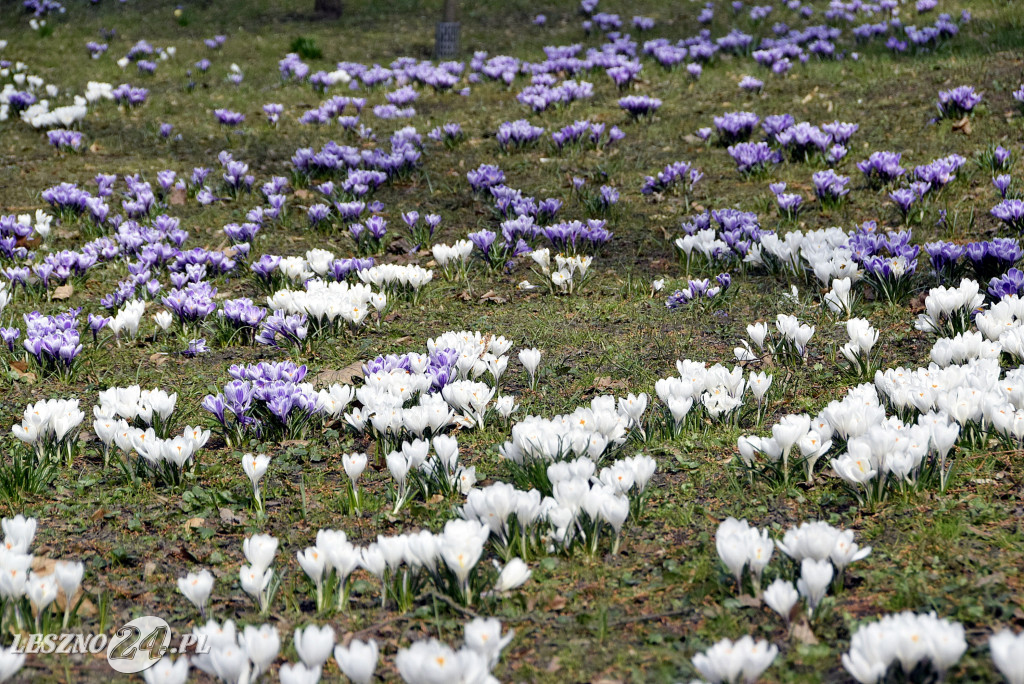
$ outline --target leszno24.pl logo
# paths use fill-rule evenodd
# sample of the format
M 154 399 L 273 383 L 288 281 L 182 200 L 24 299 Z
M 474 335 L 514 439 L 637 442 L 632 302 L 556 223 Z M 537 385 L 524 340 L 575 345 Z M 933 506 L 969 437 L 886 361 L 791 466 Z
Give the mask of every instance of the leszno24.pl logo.
M 152 666 L 166 654 L 207 653 L 209 649 L 205 635 L 199 636 L 190 633 L 182 634 L 175 645 L 171 645 L 171 630 L 166 621 L 156 616 L 144 616 L 128 622 L 111 636 L 104 634 L 38 634 L 16 635 L 12 651 L 29 654 L 98 654 L 105 651 L 108 662 L 115 671 L 128 674 L 141 672 Z

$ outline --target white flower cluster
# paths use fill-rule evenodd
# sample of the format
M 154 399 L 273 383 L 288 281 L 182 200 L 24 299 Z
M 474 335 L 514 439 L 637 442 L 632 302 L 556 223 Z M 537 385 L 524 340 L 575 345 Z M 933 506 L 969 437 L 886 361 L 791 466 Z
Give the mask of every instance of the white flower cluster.
M 542 497 L 541 492 L 535 489 L 524 491 L 502 482 L 469 491 L 465 505 L 458 511 L 463 518 L 478 521 L 487 526 L 500 554 L 508 556 L 517 544 L 521 550 L 537 546 L 554 551 L 556 545 L 567 550 L 574 541 L 595 543 L 601 525 L 610 525 L 617 539 L 631 511 L 631 500 L 642 496 L 656 470 L 656 462 L 650 456 L 638 455 L 618 460 L 597 472 L 595 462 L 585 457 L 552 463 L 546 469 L 547 478 L 551 486 L 552 496 Z
M 267 298 L 267 304 L 273 311 L 283 311 L 288 314 L 304 314 L 322 325 L 333 325 L 339 322 L 343 322 L 353 326 L 360 326 L 371 311 L 381 312 L 387 305 L 387 296 L 383 293 L 376 293 L 368 286 L 364 284 L 351 285 L 347 282 L 324 281 L 318 278 L 305 281 L 305 290 L 282 289 Z
M 144 390 L 137 384 L 127 387 L 111 387 L 98 393 L 99 404 L 92 409 L 96 418 L 120 418 L 130 422 L 138 419 L 147 425 L 152 425 L 155 418 L 165 423 L 174 411 L 177 400 L 177 393 L 169 394 L 159 388 Z
M 692 660 L 694 666 L 705 680 L 711 684 L 726 683 L 731 684 L 741 680 L 747 683 L 757 682 L 765 670 L 771 665 L 778 653 L 778 647 L 763 640 L 755 641 L 748 634 L 734 642 L 726 638 L 719 641 L 706 651 L 695 655 Z
M 516 423 L 512 428 L 511 439 L 498 448 L 501 456 L 517 464 L 537 460 L 551 462 L 585 456 L 598 462 L 606 452 L 619 446 L 625 442 L 631 418 L 626 412 L 617 409 L 615 396 L 605 395 L 593 398 L 589 407 L 578 407 L 572 414 L 558 415 L 550 419 L 531 415 Z
M 37 528 L 37 519 L 19 514 L 11 518 L 3 518 L 0 522 L 4 536 L 3 545 L 0 549 L 0 595 L 6 601 L 18 603 L 27 598 L 35 608 L 40 620 L 49 611 L 59 597 L 63 597 L 64 611 L 63 625 L 66 627 L 84 575 L 84 564 L 80 562 L 57 561 L 49 572 L 32 569 L 35 558 L 31 551 Z M 13 676 L 24 664 L 25 656 L 23 652 L 17 654 L 0 648 L 0 669 L 6 678 Z M 19 625 L 22 619 L 20 612 L 17 616 Z
M 958 662 L 967 649 L 964 628 L 960 623 L 938 618 L 934 612 L 927 614 L 917 614 L 907 611 L 899 614 L 883 616 L 880 620 L 861 627 L 852 635 L 849 652 L 842 655 L 842 664 L 852 677 L 862 684 L 874 684 L 884 679 L 890 667 L 898 665 L 906 677 L 922 663 L 929 663 L 936 673 L 938 681 L 942 681 L 947 671 Z
M 54 461 L 62 455 L 70 460 L 78 435 L 78 429 L 85 417 L 85 413 L 79 407 L 79 399 L 49 399 L 30 404 L 25 408 L 21 422 L 12 426 L 12 433 L 17 439 L 34 448 L 38 459 Z
M 507 365 L 512 342 L 501 336 L 485 335 L 477 331 L 450 331 L 427 341 L 428 354 L 408 353 L 409 369 L 402 367 L 365 373 L 365 383 L 355 391 L 355 396 L 361 406 L 346 414 L 345 419 L 359 433 L 369 425 L 380 439 L 396 441 L 404 431 L 418 439 L 428 432 L 434 436 L 453 423 L 466 427 L 483 426 L 488 404 L 494 399 L 495 405 L 506 418 L 515 408 L 514 400 L 509 404 L 510 397 L 493 397 Z M 439 353 L 454 355 L 454 363 L 439 393 L 430 393 L 437 376 L 431 373 L 431 355 Z M 492 377 L 494 386 L 490 387 L 485 382 L 469 380 L 484 377 L 486 373 Z M 417 405 L 407 405 L 418 397 Z
M 593 260 L 593 256 L 566 256 L 559 254 L 554 256 L 555 263 L 552 269 L 550 249 L 546 248 L 531 251 L 530 257 L 538 266 L 547 283 L 553 292 L 571 294 L 579 290 L 586 281 L 587 275 Z
M 128 338 L 132 339 L 137 335 L 140 324 L 145 312 L 145 302 L 140 300 L 129 300 L 118 312 L 107 325 L 119 340 L 122 332 L 126 333 Z
M 871 352 L 878 340 L 879 334 L 878 330 L 873 327 L 868 320 L 861 318 L 852 318 L 846 321 L 845 325 L 849 341 L 840 348 L 840 352 L 856 373 L 867 374 L 871 368 Z
M 695 403 L 703 408 L 711 419 L 728 419 L 742 406 L 744 394 L 748 387 L 759 403 L 772 382 L 769 377 L 752 374 L 749 384 L 744 378 L 742 368 L 735 366 L 730 369 L 718 363 L 708 368 L 705 362 L 683 359 L 676 362 L 678 375 L 660 379 L 655 382 L 655 393 L 670 413 L 674 429 L 679 430 Z
M 446 278 L 450 280 L 465 277 L 468 266 L 474 247 L 471 241 L 463 239 L 456 241 L 453 245 L 441 244 L 432 245 L 432 255 L 436 263 L 442 270 Z
M 358 276 L 362 281 L 380 289 L 389 290 L 393 292 L 408 291 L 417 292 L 433 280 L 433 272 L 418 265 L 382 264 L 358 271 Z
M 144 429 L 131 426 L 126 419 L 116 419 L 112 416 L 105 416 L 98 412 L 94 425 L 97 436 L 103 444 L 105 452 L 109 451 L 111 444 L 115 444 L 125 455 L 129 454 L 133 451 L 143 458 L 150 467 L 155 468 L 166 464 L 171 465 L 179 471 L 183 470 L 196 453 L 205 445 L 211 434 L 209 430 L 204 430 L 200 427 L 186 426 L 181 435 L 166 439 L 157 436 L 153 428 Z
M 754 595 L 760 595 L 761 577 L 771 558 L 775 545 L 800 567 L 800 575 L 795 588 L 791 582 L 778 577 L 764 592 L 762 597 L 766 604 L 789 622 L 792 610 L 801 595 L 807 599 L 809 613 L 813 613 L 824 596 L 837 572 L 841 574 L 850 563 L 868 557 L 872 547 L 859 547 L 853 540 L 853 531 L 841 530 L 821 521 L 805 523 L 787 530 L 781 541 L 775 542 L 768 536 L 768 530 L 761 530 L 752 526 L 745 520 L 736 520 L 730 517 L 720 523 L 716 535 L 716 547 L 719 557 L 736 580 L 738 588 L 742 594 L 744 569 L 749 567 Z
M 915 321 L 915 329 L 928 333 L 955 335 L 966 331 L 970 326 L 971 314 L 985 302 L 985 295 L 980 292 L 980 286 L 975 280 L 963 279 L 958 287 L 937 287 L 931 289 L 925 299 L 925 313 L 918 315 Z
M 781 236 L 777 233 L 763 233 L 759 240 L 752 243 L 744 259 L 746 263 L 764 267 L 774 271 L 787 271 L 794 275 L 801 275 L 805 269 L 812 271 L 821 283 L 827 286 L 836 279 L 848 278 L 853 282 L 858 281 L 863 275 L 848 246 L 850 234 L 840 228 L 832 227 L 827 229 L 804 232 L 799 230 L 788 232 Z

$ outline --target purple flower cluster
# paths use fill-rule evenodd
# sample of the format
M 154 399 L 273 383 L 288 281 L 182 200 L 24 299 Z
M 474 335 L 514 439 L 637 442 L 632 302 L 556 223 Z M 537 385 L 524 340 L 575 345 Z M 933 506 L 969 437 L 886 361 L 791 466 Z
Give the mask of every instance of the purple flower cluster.
M 37 99 L 35 95 L 28 91 L 16 91 L 7 95 L 7 103 L 11 113 L 16 114 L 36 103 Z
M 648 96 L 642 96 L 631 95 L 623 97 L 618 100 L 619 107 L 628 113 L 634 119 L 638 119 L 642 117 L 650 116 L 661 107 L 662 103 L 660 99 Z
M 934 160 L 928 164 L 915 167 L 915 176 L 919 181 L 929 184 L 929 189 L 942 187 L 949 183 L 956 178 L 956 173 L 967 161 L 962 155 L 952 154 L 945 157 Z
M 93 41 L 86 42 L 86 47 L 92 59 L 97 59 L 107 51 L 108 47 L 107 43 L 100 43 Z
M 824 153 L 833 142 L 832 136 L 822 129 L 807 122 L 801 122 L 790 126 L 775 134 L 775 139 L 781 146 L 789 151 L 792 159 L 796 161 L 806 161 L 813 151 Z
M 965 85 L 953 88 L 949 90 L 939 92 L 937 106 L 941 117 L 948 118 L 960 118 L 972 112 L 982 99 L 982 95 L 976 92 L 972 86 Z
M 214 113 L 217 120 L 221 125 L 233 127 L 239 125 L 245 121 L 245 115 L 241 113 L 223 108 L 217 108 Z
M 504 173 L 499 167 L 489 164 L 481 164 L 477 169 L 467 172 L 467 178 L 473 191 L 478 193 L 498 185 L 504 183 L 505 177 Z
M 500 125 L 496 137 L 499 145 L 503 151 L 523 148 L 536 142 L 544 132 L 544 128 L 532 125 L 523 118 L 512 122 L 505 122 Z
M 1024 253 L 1016 239 L 1008 238 L 996 238 L 990 241 L 973 242 L 966 245 L 964 252 L 978 281 L 984 282 L 994 277 L 998 277 L 1004 274 L 1020 260 Z
M 274 311 L 269 317 L 265 318 L 258 334 L 255 339 L 256 343 L 274 347 L 280 347 L 286 344 L 298 346 L 306 339 L 308 331 L 306 314 L 295 314 L 289 315 L 281 311 Z
M 1005 199 L 990 210 L 990 213 L 1005 224 L 1007 228 L 1018 233 L 1024 232 L 1024 201 L 1017 199 Z
M 895 181 L 905 173 L 905 169 L 900 164 L 902 154 L 886 151 L 872 152 L 868 159 L 857 163 L 857 167 L 864 175 L 869 185 L 874 188 L 878 188 Z
M 606 72 L 620 90 L 627 89 L 630 85 L 640 74 L 642 70 L 642 66 L 640 61 L 623 59 L 618 65 L 607 68 Z
M 626 136 L 619 127 L 614 125 L 609 128 L 604 123 L 593 123 L 582 119 L 551 133 L 551 138 L 558 150 L 562 151 L 566 146 L 581 148 L 588 144 L 598 148 L 605 147 L 622 139 Z
M 391 104 L 375 105 L 372 109 L 374 115 L 381 119 L 387 120 L 401 118 L 410 118 L 416 115 L 415 109 L 411 106 L 400 108 Z
M 833 204 L 839 202 L 844 196 L 848 194 L 849 190 L 846 186 L 849 184 L 850 178 L 836 173 L 832 168 L 824 171 L 815 172 L 812 177 L 815 192 L 819 200 L 823 204 Z
M 770 141 L 778 142 L 778 135 L 795 125 L 795 118 L 791 115 L 787 113 L 767 116 L 761 121 L 761 126 Z
M 577 100 L 593 97 L 593 84 L 584 81 L 567 80 L 557 85 L 532 84 L 523 89 L 516 97 L 519 102 L 529 107 L 535 112 L 541 112 L 551 107 L 564 105 Z
M 924 248 L 929 257 L 930 262 L 933 269 L 942 282 L 955 282 L 961 272 L 960 261 L 966 252 L 966 247 L 950 242 L 938 241 L 924 244 Z
M 709 279 L 690 279 L 686 288 L 675 291 L 666 298 L 666 308 L 671 309 L 677 309 L 695 300 L 704 299 L 711 299 L 727 290 L 731 284 L 731 275 L 727 273 L 720 273 L 713 281 Z
M 798 213 L 803 201 L 803 197 L 799 194 L 789 193 L 785 192 L 787 186 L 785 182 L 771 183 L 769 188 L 775 197 L 780 215 L 792 217 Z
M 263 362 L 244 366 L 233 365 L 227 370 L 232 378 L 217 395 L 205 395 L 201 406 L 212 414 L 225 431 L 226 436 L 238 439 L 249 432 L 266 439 L 279 437 L 304 424 L 318 412 L 318 398 L 316 393 L 301 384 L 307 372 L 306 366 L 297 366 L 289 361 L 274 363 Z
M 59 150 L 68 150 L 77 151 L 81 149 L 82 141 L 82 135 L 80 132 L 63 129 L 53 129 L 47 132 L 48 142 Z
M 992 278 L 989 283 L 988 294 L 994 299 L 999 300 L 1012 295 L 1021 296 L 1024 292 L 1024 272 L 1016 268 L 1010 268 L 1002 277 L 996 278 Z
M 426 136 L 430 139 L 444 144 L 448 147 L 454 147 L 455 144 L 462 139 L 463 135 L 462 126 L 458 123 L 446 123 L 431 130 Z
M 764 81 L 748 75 L 745 75 L 740 81 L 738 85 L 739 89 L 750 92 L 754 92 L 758 93 L 762 91 L 764 87 Z
M 737 111 L 735 112 L 728 112 L 720 116 L 714 117 L 714 125 L 718 132 L 719 141 L 723 144 L 731 144 L 748 140 L 761 119 L 754 112 Z
M 302 81 L 309 75 L 310 67 L 302 61 L 298 54 L 294 53 L 288 53 L 278 64 L 279 70 L 282 80 L 291 80 Z
M 78 330 L 80 309 L 70 309 L 69 311 L 53 316 L 45 316 L 36 311 L 24 315 L 26 338 L 23 342 L 24 348 L 34 357 L 41 368 L 46 372 L 55 372 L 65 377 L 69 376 L 73 369 L 76 358 L 83 348 L 80 342 L 80 335 Z
M 182 288 L 173 290 L 161 300 L 162 304 L 171 311 L 184 327 L 201 321 L 217 309 L 214 299 L 218 290 L 205 281 L 184 283 Z
M 432 393 L 440 391 L 443 387 L 457 378 L 457 374 L 453 372 L 455 365 L 459 358 L 457 350 L 449 348 L 436 348 L 427 354 L 426 368 L 420 371 L 431 378 L 431 385 L 428 392 Z M 422 355 L 417 354 L 415 360 L 410 354 L 379 356 L 363 365 L 363 373 L 365 377 L 379 373 L 390 373 L 396 370 L 404 370 L 410 373 L 414 373 L 414 365 L 417 370 L 422 368 L 423 360 Z
M 148 97 L 149 91 L 144 88 L 134 87 L 128 84 L 121 84 L 112 90 L 113 99 L 120 104 L 128 108 L 133 108 L 144 104 Z
M 662 171 L 658 172 L 657 176 L 646 176 L 641 189 L 642 194 L 646 195 L 664 192 L 677 185 L 682 184 L 690 191 L 704 176 L 703 172 L 688 162 L 678 161 L 666 165 Z
M 407 174 L 420 164 L 421 152 L 417 145 L 405 139 L 393 138 L 391 142 L 391 151 L 387 152 L 380 148 L 366 149 L 340 145 L 332 141 L 327 142 L 318 152 L 311 148 L 299 148 L 290 160 L 297 171 L 310 178 L 338 176 L 343 173 L 347 174 L 341 185 L 342 190 L 354 197 L 362 197 L 389 180 Z
M 736 163 L 738 171 L 742 174 L 757 174 L 765 171 L 773 164 L 781 163 L 781 155 L 770 147 L 766 142 L 741 142 L 727 148 L 728 153 Z

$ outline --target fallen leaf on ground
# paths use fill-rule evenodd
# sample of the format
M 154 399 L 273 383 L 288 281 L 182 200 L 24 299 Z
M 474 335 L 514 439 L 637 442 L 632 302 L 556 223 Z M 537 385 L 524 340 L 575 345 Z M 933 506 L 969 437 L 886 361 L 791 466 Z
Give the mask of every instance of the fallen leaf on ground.
M 807 645 L 813 645 L 819 643 L 816 637 L 810 627 L 806 616 L 802 616 L 800 620 L 792 625 L 790 632 L 791 638 Z
M 322 371 L 315 376 L 313 382 L 315 386 L 319 385 L 342 384 L 353 384 L 354 379 L 362 377 L 362 369 L 363 363 L 360 361 L 356 361 L 341 369 L 337 370 L 328 370 Z
M 70 282 L 57 287 L 52 294 L 52 300 L 64 300 L 70 298 L 74 291 L 73 285 Z

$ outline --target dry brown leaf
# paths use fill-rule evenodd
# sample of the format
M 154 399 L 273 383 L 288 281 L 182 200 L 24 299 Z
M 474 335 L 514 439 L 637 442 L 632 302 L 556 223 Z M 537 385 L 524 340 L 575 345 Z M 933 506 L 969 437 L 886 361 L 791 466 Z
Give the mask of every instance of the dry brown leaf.
M 959 132 L 965 135 L 969 135 L 972 133 L 972 129 L 969 117 L 965 116 L 952 124 L 952 130 L 955 132 Z
M 294 191 L 294 195 L 300 199 L 308 199 L 314 196 L 311 192 L 305 189 L 300 188 Z
M 490 290 L 479 298 L 481 302 L 488 301 L 498 304 L 504 303 L 508 300 L 506 298 L 499 295 L 492 290 Z
M 90 517 L 93 522 L 98 521 L 103 518 L 106 513 L 107 513 L 107 509 L 101 507 L 96 510 Z
M 623 389 L 629 386 L 623 379 L 616 380 L 608 376 L 600 376 L 595 378 L 593 388 L 601 390 L 608 389 Z
M 560 611 L 567 605 L 567 601 L 564 596 L 558 595 L 552 598 L 550 602 L 545 606 L 545 610 L 552 611 Z
M 168 353 L 158 352 L 153 354 L 148 359 L 153 363 L 158 366 L 162 365 L 168 361 Z
M 11 363 L 12 371 L 16 376 L 18 380 L 21 380 L 30 384 L 35 382 L 37 378 L 34 372 L 20 370 L 17 366 L 19 362 Z
M 146 579 L 153 575 L 156 571 L 157 567 L 155 563 L 151 561 L 144 563 L 143 578 Z
M 314 386 L 320 385 L 341 384 L 354 384 L 353 380 L 362 377 L 362 369 L 363 363 L 360 361 L 356 361 L 339 370 L 328 370 L 322 371 L 315 376 L 313 380 Z
M 186 204 L 187 197 L 186 190 L 182 188 L 174 188 L 168 198 L 168 202 L 170 205 L 179 206 Z
M 815 645 L 819 642 L 811 629 L 805 614 L 799 621 L 792 624 L 790 632 L 791 638 L 808 645 Z
M 73 285 L 70 282 L 57 287 L 54 291 L 51 297 L 54 300 L 64 300 L 70 298 L 74 291 Z
M 545 669 L 549 673 L 553 673 L 557 672 L 560 668 L 560 661 L 558 657 L 554 655 L 551 659 Z
M 762 602 L 759 598 L 747 594 L 743 594 L 738 599 L 743 606 L 756 609 L 760 607 Z M 730 457 L 727 462 L 734 460 Z
M 244 513 L 239 514 L 227 507 L 219 507 L 219 515 L 221 520 L 229 524 L 243 524 L 247 519 Z
M 195 529 L 203 526 L 205 522 L 204 518 L 193 517 L 185 521 L 184 525 L 186 529 Z

